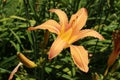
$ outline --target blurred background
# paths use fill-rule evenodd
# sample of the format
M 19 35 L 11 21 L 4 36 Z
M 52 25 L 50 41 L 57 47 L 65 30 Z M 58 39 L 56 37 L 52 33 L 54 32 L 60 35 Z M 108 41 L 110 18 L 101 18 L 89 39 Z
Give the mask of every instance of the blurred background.
M 120 0 L 0 0 L 0 80 L 7 80 L 12 70 L 16 67 L 19 62 L 19 60 L 17 57 L 17 52 L 21 52 L 22 53 L 30 59 L 34 61 L 39 66 L 36 68 L 30 69 L 24 66 L 21 66 L 14 76 L 13 80 L 119 80 L 120 78 L 120 59 L 118 55 L 118 57 L 107 73 L 107 75 L 104 75 L 107 65 L 107 61 L 113 49 L 113 40 L 112 33 L 116 31 L 116 30 L 120 31 Z M 98 39 L 90 37 L 85 38 L 76 42 L 75 44 L 84 46 L 87 51 L 88 49 L 89 55 L 89 68 L 90 68 L 88 73 L 85 73 L 79 70 L 74 64 L 71 58 L 71 56 L 69 50 L 70 49 L 66 49 L 61 52 L 63 54 L 60 54 L 55 58 L 53 60 L 49 61 L 47 57 L 48 57 L 47 53 L 52 43 L 55 39 L 56 35 L 47 31 L 41 30 L 31 31 L 27 31 L 27 28 L 31 26 L 35 26 L 40 24 L 44 22 L 49 19 L 53 19 L 57 21 L 59 21 L 57 16 L 53 13 L 50 13 L 49 10 L 50 9 L 56 8 L 65 11 L 68 16 L 69 20 L 71 16 L 71 15 L 77 12 L 81 7 L 85 7 L 88 11 L 88 19 L 86 25 L 82 28 L 85 29 L 93 29 L 100 33 L 100 34 L 104 36 L 105 40 L 106 41 L 99 41 Z M 45 42 L 45 38 L 46 34 L 49 38 L 49 40 Z

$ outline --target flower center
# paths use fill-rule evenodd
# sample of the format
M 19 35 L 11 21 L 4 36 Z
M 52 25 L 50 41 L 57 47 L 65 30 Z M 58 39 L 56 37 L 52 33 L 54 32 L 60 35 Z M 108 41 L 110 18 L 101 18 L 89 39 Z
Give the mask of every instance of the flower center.
M 72 28 L 67 29 L 69 30 L 63 32 L 63 33 L 60 34 L 61 39 L 68 43 L 69 45 L 69 39 L 71 38 L 72 32 Z

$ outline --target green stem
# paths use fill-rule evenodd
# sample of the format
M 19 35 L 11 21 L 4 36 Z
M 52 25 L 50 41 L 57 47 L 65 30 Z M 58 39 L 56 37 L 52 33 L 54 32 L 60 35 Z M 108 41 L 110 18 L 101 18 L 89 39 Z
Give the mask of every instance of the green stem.
M 33 42 L 33 46 L 31 43 L 34 54 L 34 58 L 36 61 L 36 56 L 38 52 L 37 47 L 36 43 L 37 45 L 36 39 L 37 41 L 36 32 L 32 31 L 31 34 L 33 41 L 32 39 Z M 31 26 L 31 24 L 29 22 L 30 18 L 28 9 L 30 9 L 28 8 L 32 6 L 30 5 L 29 4 L 29 0 L 23 0 L 24 2 L 26 14 L 27 20 L 26 20 L 27 22 L 27 26 Z M 34 76 L 37 77 L 36 74 L 37 76 L 37 71 L 35 67 Z M 32 7 L 32 10 L 35 14 L 35 12 Z

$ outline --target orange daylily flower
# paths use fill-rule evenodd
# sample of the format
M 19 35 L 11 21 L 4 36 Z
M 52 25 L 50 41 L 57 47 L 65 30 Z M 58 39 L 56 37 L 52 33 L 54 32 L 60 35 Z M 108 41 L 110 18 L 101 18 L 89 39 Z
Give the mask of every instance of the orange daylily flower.
M 29 27 L 28 30 L 44 29 L 45 31 L 45 29 L 49 30 L 49 31 L 57 34 L 58 35 L 56 39 L 53 43 L 51 47 L 48 56 L 49 54 L 49 59 L 51 59 L 55 57 L 64 49 L 70 47 L 71 54 L 74 62 L 80 70 L 85 71 L 83 72 L 88 72 L 89 68 L 88 67 L 89 60 L 88 59 L 88 54 L 87 50 L 85 50 L 83 46 L 76 46 L 71 44 L 78 40 L 88 36 L 92 36 L 101 39 L 99 40 L 104 40 L 104 38 L 97 32 L 93 30 L 89 29 L 81 30 L 86 23 L 87 17 L 88 17 L 87 10 L 85 8 L 81 8 L 78 12 L 72 15 L 69 22 L 68 23 L 68 18 L 65 12 L 59 9 L 52 9 L 48 11 L 53 12 L 57 14 L 59 18 L 60 22 L 61 23 L 58 23 L 54 20 L 49 20 L 42 24 L 35 27 Z

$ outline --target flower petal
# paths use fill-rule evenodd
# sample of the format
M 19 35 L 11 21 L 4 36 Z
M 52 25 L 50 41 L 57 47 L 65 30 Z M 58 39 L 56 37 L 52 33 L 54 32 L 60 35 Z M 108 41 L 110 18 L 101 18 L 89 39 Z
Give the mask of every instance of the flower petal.
M 85 8 L 81 8 L 76 14 L 72 15 L 70 21 L 69 25 L 74 26 L 72 27 L 76 30 L 75 31 L 77 30 L 78 32 L 81 28 L 82 30 L 82 27 L 86 24 L 87 18 L 88 17 L 87 10 Z
M 49 20 L 44 23 L 35 27 L 29 27 L 28 30 L 32 30 L 41 29 L 47 29 L 51 32 L 58 34 L 60 33 L 60 25 L 54 20 Z
M 104 40 L 104 37 L 102 35 L 95 31 L 91 29 L 85 29 L 78 32 L 79 33 L 74 33 L 70 40 L 69 39 L 69 44 L 70 44 L 80 39 L 90 36 L 95 37 L 101 40 Z
M 70 49 L 72 57 L 74 62 L 80 70 L 85 71 L 83 72 L 88 72 L 89 68 L 88 67 L 89 60 L 88 62 L 88 53 L 84 48 L 83 46 L 76 46 L 70 45 Z
M 52 9 L 48 10 L 51 12 L 55 12 L 58 16 L 60 21 L 61 26 L 64 25 L 65 27 L 68 23 L 68 18 L 65 12 L 59 9 Z
M 49 55 L 49 59 L 51 59 L 57 56 L 65 47 L 66 45 L 67 47 L 67 43 L 64 41 L 59 37 L 57 37 L 57 38 L 53 43 L 51 47 L 48 55 Z

